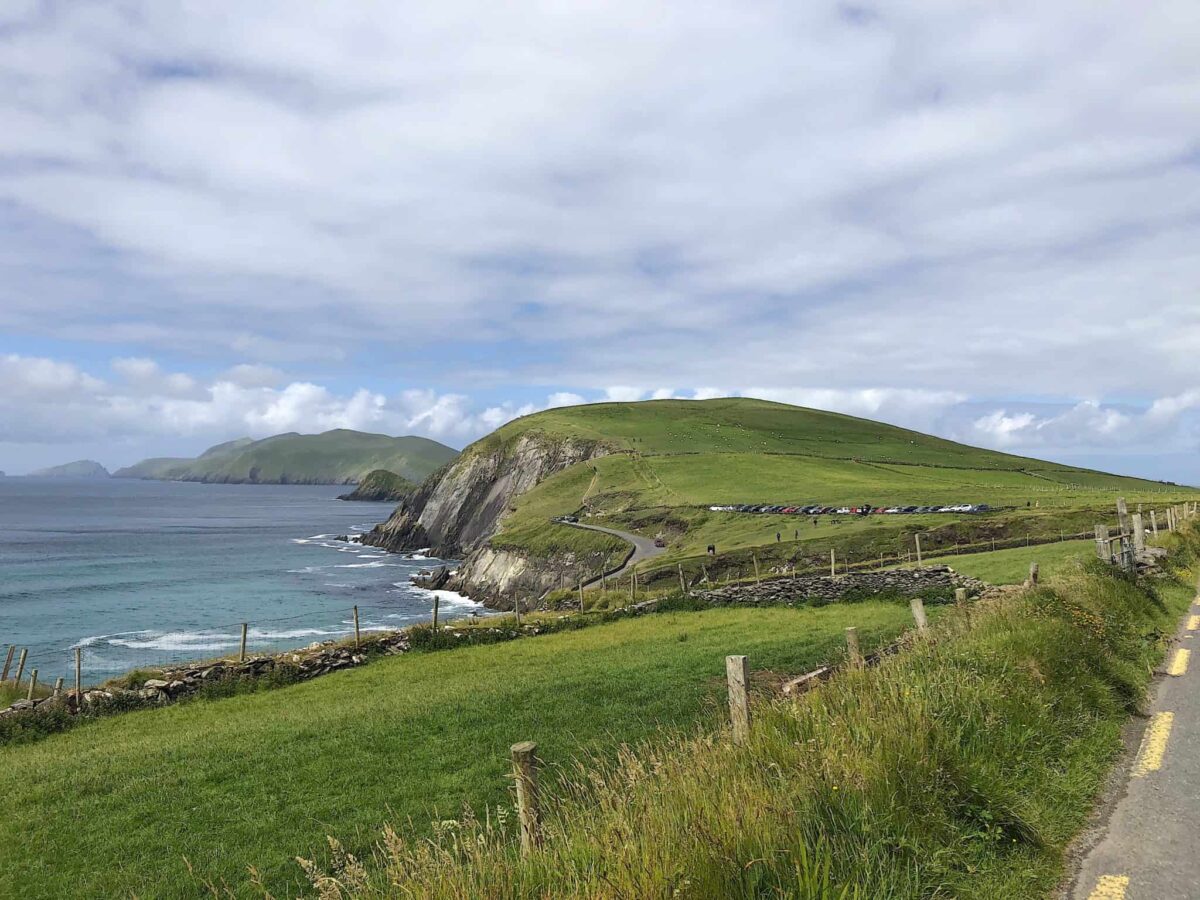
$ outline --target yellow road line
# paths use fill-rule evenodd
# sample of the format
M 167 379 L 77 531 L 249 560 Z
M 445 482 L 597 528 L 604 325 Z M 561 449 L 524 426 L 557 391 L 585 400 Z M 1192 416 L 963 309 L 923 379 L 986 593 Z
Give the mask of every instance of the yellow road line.
M 1174 676 L 1181 676 L 1185 674 L 1187 669 L 1191 650 L 1181 648 L 1177 649 L 1168 669 L 1168 674 Z
M 1187 625 L 1187 631 L 1194 631 L 1200 628 L 1200 615 L 1191 615 L 1188 620 Z
M 1173 722 L 1174 714 L 1170 712 L 1160 712 L 1155 714 L 1146 730 L 1132 773 L 1132 777 L 1143 777 L 1161 768 Z
M 1120 875 L 1121 876 L 1107 875 L 1100 878 L 1095 888 L 1089 895 L 1088 900 L 1124 900 L 1129 882 L 1128 876 Z

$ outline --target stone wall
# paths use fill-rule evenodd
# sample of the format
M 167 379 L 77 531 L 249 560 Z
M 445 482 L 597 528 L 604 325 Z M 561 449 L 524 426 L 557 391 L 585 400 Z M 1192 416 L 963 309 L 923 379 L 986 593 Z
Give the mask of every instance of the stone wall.
M 792 578 L 776 578 L 758 583 L 743 583 L 706 589 L 693 589 L 691 594 L 715 605 L 787 605 L 831 603 L 847 598 L 868 599 L 871 594 L 914 596 L 940 589 L 950 592 L 959 587 L 966 588 L 969 595 L 978 596 L 988 587 L 987 583 L 956 573 L 950 566 L 929 566 L 918 569 L 901 569 L 851 573 L 834 577 L 809 575 Z

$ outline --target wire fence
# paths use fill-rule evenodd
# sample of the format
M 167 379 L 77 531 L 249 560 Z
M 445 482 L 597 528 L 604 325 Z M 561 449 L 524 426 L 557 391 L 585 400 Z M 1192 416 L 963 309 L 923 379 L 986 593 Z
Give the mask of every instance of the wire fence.
M 430 620 L 432 614 L 389 606 L 359 606 L 319 610 L 283 617 L 255 617 L 242 622 L 150 628 L 91 637 L 72 643 L 54 641 L 6 643 L 0 646 L 0 663 L 9 660 L 0 681 L 27 683 L 36 669 L 38 684 L 51 686 L 59 676 L 70 689 L 74 687 L 77 650 L 83 687 L 90 687 L 131 671 L 170 668 L 189 663 L 240 655 L 244 651 L 248 655 L 281 652 L 327 641 L 339 641 L 359 635 L 389 632 Z M 469 601 L 461 604 L 451 597 L 439 598 L 441 620 L 492 614 Z

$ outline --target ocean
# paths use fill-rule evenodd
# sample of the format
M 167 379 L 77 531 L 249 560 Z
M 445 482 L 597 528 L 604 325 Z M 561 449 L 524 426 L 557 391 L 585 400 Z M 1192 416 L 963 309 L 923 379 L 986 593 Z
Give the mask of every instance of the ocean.
M 74 647 L 83 648 L 84 681 L 94 683 L 131 669 L 222 655 L 238 650 L 242 622 L 248 623 L 249 650 L 282 650 L 353 633 L 353 607 L 358 605 L 362 631 L 388 630 L 431 619 L 434 594 L 410 584 L 411 575 L 444 562 L 420 554 L 394 555 L 337 538 L 359 534 L 389 516 L 394 504 L 337 501 L 345 487 L 329 486 L 213 485 L 116 479 L 78 480 L 0 478 L 0 655 L 12 644 L 30 650 L 25 672 L 37 666 L 41 682 L 61 676 L 73 683 Z M 439 592 L 443 617 L 488 613 L 482 606 L 451 592 Z

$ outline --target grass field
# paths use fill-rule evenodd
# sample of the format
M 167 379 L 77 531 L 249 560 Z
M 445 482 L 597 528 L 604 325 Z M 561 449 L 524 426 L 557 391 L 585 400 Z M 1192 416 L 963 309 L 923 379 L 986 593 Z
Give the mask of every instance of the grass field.
M 399 657 L 268 693 L 197 702 L 98 720 L 30 745 L 0 748 L 0 847 L 0 896 L 57 898 L 71 896 L 195 897 L 200 888 L 187 871 L 185 857 L 204 878 L 240 883 L 249 865 L 259 866 L 276 895 L 293 896 L 302 878 L 291 857 L 313 852 L 328 834 L 336 834 L 358 853 L 371 846 L 384 822 L 412 820 L 421 833 L 433 818 L 458 818 L 464 801 L 477 807 L 508 802 L 508 746 L 519 739 L 536 739 L 547 761 L 564 763 L 592 749 L 608 756 L 620 743 L 643 741 L 663 726 L 689 727 L 720 713 L 726 653 L 747 653 L 757 669 L 794 674 L 843 655 L 843 628 L 855 623 L 868 647 L 889 639 L 909 624 L 908 609 L 900 604 L 863 604 L 814 610 L 768 609 L 667 613 L 513 643 Z
M 1030 564 L 1037 561 L 1041 578 L 1054 578 L 1068 571 L 1077 564 L 1095 556 L 1095 541 L 1082 540 L 1047 544 L 1026 548 L 1019 548 L 952 557 L 945 561 L 959 572 L 995 584 L 1019 584 L 1028 578 Z
M 1066 568 L 1043 587 L 963 612 L 950 610 L 930 637 L 866 670 L 846 672 L 798 700 L 759 701 L 749 739 L 741 746 L 729 740 L 727 729 L 663 738 L 609 762 L 599 762 L 544 800 L 545 843 L 529 856 L 520 854 L 512 828 L 464 818 L 441 830 L 433 846 L 391 835 L 384 861 L 370 861 L 365 869 L 326 861 L 324 870 L 342 880 L 336 897 L 804 898 L 808 900 L 925 900 L 932 897 L 1027 900 L 1052 896 L 1062 874 L 1064 849 L 1085 822 L 1120 744 L 1121 727 L 1136 709 L 1169 637 L 1194 596 L 1194 568 L 1183 579 L 1136 583 L 1095 562 Z M 1197 534 L 1172 555 L 1172 566 L 1196 565 Z

